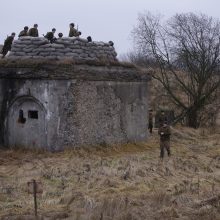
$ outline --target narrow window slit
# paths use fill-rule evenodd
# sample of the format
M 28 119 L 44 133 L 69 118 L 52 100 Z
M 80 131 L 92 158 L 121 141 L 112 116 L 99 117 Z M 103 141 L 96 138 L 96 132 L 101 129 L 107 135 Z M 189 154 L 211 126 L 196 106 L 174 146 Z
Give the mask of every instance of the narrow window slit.
M 38 119 L 38 111 L 33 110 L 29 110 L 28 113 L 28 118 L 34 119 Z
M 19 114 L 18 121 L 16 122 L 23 124 L 26 122 L 26 118 L 24 118 L 24 115 L 23 110 L 19 110 Z

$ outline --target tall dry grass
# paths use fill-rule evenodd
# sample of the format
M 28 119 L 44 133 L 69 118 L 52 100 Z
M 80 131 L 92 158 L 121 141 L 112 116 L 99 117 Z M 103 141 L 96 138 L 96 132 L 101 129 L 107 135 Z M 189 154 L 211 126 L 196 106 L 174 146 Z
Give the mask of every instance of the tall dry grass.
M 63 152 L 52 153 L 22 149 L 0 150 L 0 219 L 33 219 L 33 197 L 27 193 L 26 183 L 32 179 L 43 182 L 43 194 L 38 196 L 39 214 L 43 219 L 54 219 L 103 220 L 112 219 L 117 220 L 144 219 L 208 219 L 219 219 L 220 213 L 219 199 L 220 191 L 220 142 L 218 133 L 212 133 L 207 130 L 203 131 L 184 128 L 172 128 L 173 134 L 171 144 L 172 156 L 169 160 L 167 156 L 163 161 L 159 161 L 159 142 L 156 129 L 147 143 L 142 143 L 108 146 L 99 146 L 67 149 Z

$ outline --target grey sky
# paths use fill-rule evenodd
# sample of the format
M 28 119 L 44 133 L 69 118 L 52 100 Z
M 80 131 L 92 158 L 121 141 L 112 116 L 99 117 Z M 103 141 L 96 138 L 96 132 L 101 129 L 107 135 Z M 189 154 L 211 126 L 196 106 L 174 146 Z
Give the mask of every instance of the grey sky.
M 147 10 L 154 12 L 163 14 L 169 17 L 178 12 L 201 12 L 220 19 L 219 7 L 220 9 L 220 0 L 0 0 L 0 44 L 2 44 L 7 35 L 14 31 L 17 33 L 27 24 L 30 28 L 34 23 L 38 23 L 40 35 L 50 30 L 54 27 L 57 29 L 57 33 L 62 31 L 66 36 L 68 33 L 69 23 L 74 22 L 82 32 L 82 37 L 92 36 L 93 40 L 98 41 L 107 41 L 111 40 L 115 42 L 115 48 L 119 55 L 128 52 L 132 47 L 132 42 L 130 39 L 130 33 L 133 27 L 137 22 L 138 13 Z

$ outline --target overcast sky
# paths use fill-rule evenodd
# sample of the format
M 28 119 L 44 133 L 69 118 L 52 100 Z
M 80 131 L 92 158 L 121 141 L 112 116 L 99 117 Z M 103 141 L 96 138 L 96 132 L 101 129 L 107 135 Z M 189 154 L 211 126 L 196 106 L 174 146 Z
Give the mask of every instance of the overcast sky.
M 137 22 L 137 18 L 138 14 L 147 10 L 153 12 L 162 14 L 168 17 L 180 12 L 201 12 L 207 14 L 216 18 L 220 18 L 220 0 L 0 0 L 0 44 L 2 44 L 7 35 L 14 31 L 17 33 L 22 30 L 25 25 L 31 27 L 34 23 L 38 23 L 40 36 L 55 27 L 57 29 L 57 33 L 62 32 L 66 36 L 69 30 L 69 23 L 73 22 L 78 25 L 78 29 L 82 32 L 82 37 L 92 36 L 93 40 L 98 41 L 104 41 L 108 42 L 110 40 L 114 41 L 116 50 L 119 55 L 127 52 L 132 49 L 131 30 Z

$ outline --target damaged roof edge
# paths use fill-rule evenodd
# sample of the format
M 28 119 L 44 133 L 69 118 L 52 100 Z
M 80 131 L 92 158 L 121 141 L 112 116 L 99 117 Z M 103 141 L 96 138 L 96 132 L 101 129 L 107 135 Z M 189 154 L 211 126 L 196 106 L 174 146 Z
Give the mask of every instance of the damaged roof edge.
M 148 69 L 143 70 L 130 63 L 114 62 L 115 63 L 103 62 L 94 62 L 96 63 L 89 62 L 65 61 L 60 62 L 60 61 L 30 61 L 29 62 L 25 61 L 14 62 L 5 60 L 6 61 L 0 61 L 0 78 L 17 79 L 55 79 L 59 80 L 64 79 L 76 79 L 92 81 L 149 81 L 154 70 Z

